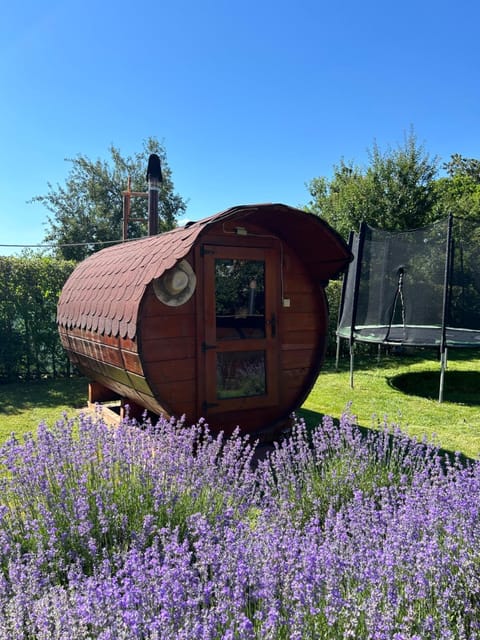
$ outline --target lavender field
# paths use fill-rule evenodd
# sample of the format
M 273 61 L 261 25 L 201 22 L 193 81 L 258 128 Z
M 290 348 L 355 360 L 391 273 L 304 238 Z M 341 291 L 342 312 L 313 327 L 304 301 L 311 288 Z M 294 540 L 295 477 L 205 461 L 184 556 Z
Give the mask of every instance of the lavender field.
M 480 637 L 480 465 L 443 457 L 434 445 L 411 440 L 397 428 L 386 424 L 384 431 L 362 434 L 349 415 L 344 415 L 339 426 L 327 417 L 310 435 L 299 421 L 290 436 L 259 462 L 254 457 L 254 445 L 239 436 L 226 440 L 211 436 L 205 424 L 191 426 L 164 421 L 154 426 L 124 422 L 117 430 L 107 427 L 100 415 L 59 421 L 52 429 L 40 424 L 38 432 L 20 442 L 12 436 L 0 451 L 2 505 L 0 509 L 0 640 L 162 639 L 369 639 L 382 640 L 475 639 Z

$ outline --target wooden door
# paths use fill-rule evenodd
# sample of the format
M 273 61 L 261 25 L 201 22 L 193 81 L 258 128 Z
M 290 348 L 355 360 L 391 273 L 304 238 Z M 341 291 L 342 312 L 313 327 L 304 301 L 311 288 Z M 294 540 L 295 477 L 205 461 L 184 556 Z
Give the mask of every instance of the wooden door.
M 229 247 L 205 245 L 202 252 L 204 257 L 205 306 L 204 339 L 202 348 L 205 380 L 205 398 L 202 406 L 204 413 L 212 414 L 277 405 L 279 381 L 278 363 L 279 341 L 278 333 L 279 283 L 280 259 L 277 250 L 261 248 Z

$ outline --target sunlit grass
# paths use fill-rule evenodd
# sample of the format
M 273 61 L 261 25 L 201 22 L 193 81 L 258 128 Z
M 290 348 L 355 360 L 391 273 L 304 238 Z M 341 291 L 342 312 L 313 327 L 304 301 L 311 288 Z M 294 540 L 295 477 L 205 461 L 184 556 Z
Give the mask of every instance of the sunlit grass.
M 435 352 L 418 350 L 413 353 L 395 356 L 383 356 L 378 363 L 376 356 L 357 358 L 354 371 L 354 389 L 350 388 L 349 362 L 347 357 L 342 359 L 336 372 L 334 359 L 327 359 L 314 387 L 303 407 L 305 416 L 311 424 L 318 423 L 318 413 L 338 417 L 350 402 L 352 412 L 357 418 L 359 424 L 365 427 L 375 427 L 387 417 L 389 422 L 399 423 L 407 433 L 421 437 L 425 435 L 430 439 L 435 438 L 440 446 L 451 451 L 459 451 L 470 457 L 477 457 L 480 453 L 480 351 L 450 351 L 447 371 L 445 377 L 444 402 L 438 402 L 440 368 Z
M 52 424 L 61 417 L 64 410 L 72 417 L 79 409 L 87 405 L 87 396 L 88 384 L 85 378 L 75 377 L 66 379 L 47 379 L 43 380 L 0 385 L 0 442 L 4 441 L 11 433 L 22 434 L 28 432 L 35 432 L 39 423 L 43 421 Z
M 421 437 L 425 435 L 430 439 L 435 437 L 440 446 L 451 451 L 459 451 L 470 457 L 477 457 L 480 452 L 480 350 L 456 351 L 450 350 L 445 382 L 444 403 L 438 403 L 439 364 L 436 352 L 429 350 L 417 350 L 406 355 L 383 356 L 378 363 L 376 356 L 356 357 L 354 376 L 354 388 L 350 389 L 348 357 L 341 359 L 338 372 L 333 358 L 326 359 L 316 383 L 300 412 L 311 426 L 318 424 L 323 414 L 338 419 L 349 403 L 361 426 L 376 427 L 384 422 L 399 423 L 407 433 Z M 46 380 L 38 382 L 0 385 L 0 443 L 12 433 L 21 434 L 34 431 L 42 419 L 52 425 L 65 410 L 69 416 L 74 416 L 87 401 L 87 381 L 81 377 L 65 380 Z

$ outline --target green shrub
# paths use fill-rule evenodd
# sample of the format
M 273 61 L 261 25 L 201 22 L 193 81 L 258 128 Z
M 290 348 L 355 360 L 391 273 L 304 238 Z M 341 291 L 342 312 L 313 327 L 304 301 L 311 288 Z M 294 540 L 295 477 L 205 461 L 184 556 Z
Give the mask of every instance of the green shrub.
M 10 382 L 21 379 L 37 379 L 47 375 L 69 375 L 70 365 L 59 339 L 56 322 L 57 303 L 63 285 L 75 266 L 75 262 L 35 255 L 19 257 L 0 257 L 0 382 Z

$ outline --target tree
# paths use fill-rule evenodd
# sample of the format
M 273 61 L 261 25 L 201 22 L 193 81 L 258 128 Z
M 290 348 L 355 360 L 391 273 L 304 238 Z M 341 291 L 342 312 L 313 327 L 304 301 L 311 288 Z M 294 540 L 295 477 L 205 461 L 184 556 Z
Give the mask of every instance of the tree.
M 480 160 L 465 158 L 458 154 L 453 154 L 449 162 L 445 163 L 443 167 L 448 175 L 437 180 L 435 186 L 437 202 L 435 206 L 435 214 L 439 217 L 450 213 L 459 217 L 480 219 Z
M 143 150 L 131 157 L 123 158 L 119 149 L 112 145 L 109 150 L 111 157 L 109 161 L 97 159 L 93 161 L 81 154 L 72 159 L 66 159 L 73 165 L 64 186 L 48 184 L 49 190 L 46 195 L 36 196 L 31 200 L 42 203 L 53 215 L 47 218 L 48 224 L 45 240 L 58 245 L 57 256 L 78 261 L 113 242 L 122 241 L 123 199 L 122 193 L 127 187 L 127 180 L 130 175 L 132 191 L 147 191 L 146 174 L 149 154 L 155 153 L 161 158 L 163 179 L 159 194 L 159 231 L 165 231 L 173 227 L 179 214 L 185 211 L 186 203 L 174 190 L 171 170 L 168 165 L 165 148 L 152 136 L 143 142 Z M 142 218 L 146 223 L 130 222 L 129 237 L 145 236 L 147 219 L 147 198 L 131 198 L 131 218 Z
M 307 205 L 307 210 L 323 218 L 345 237 L 347 237 L 351 229 L 357 229 L 364 218 L 369 207 L 366 180 L 360 169 L 352 164 L 346 164 L 342 159 L 339 165 L 334 166 L 334 174 L 331 181 L 324 177 L 314 178 L 309 185 L 309 190 L 313 200 Z
M 443 166 L 451 178 L 457 175 L 465 175 L 472 178 L 473 182 L 480 184 L 480 160 L 472 158 L 466 158 L 458 154 L 452 154 L 450 161 L 444 164 Z
M 333 179 L 316 178 L 310 182 L 309 189 L 312 199 L 307 207 L 309 211 L 321 216 L 346 238 L 351 230 L 357 230 L 361 222 L 365 221 L 373 227 L 394 230 L 416 228 L 430 221 L 436 196 L 434 185 L 437 168 L 438 159 L 431 159 L 422 146 L 417 143 L 416 137 L 411 131 L 402 146 L 382 152 L 376 143 L 369 152 L 370 165 L 365 170 L 343 161 L 334 167 Z

